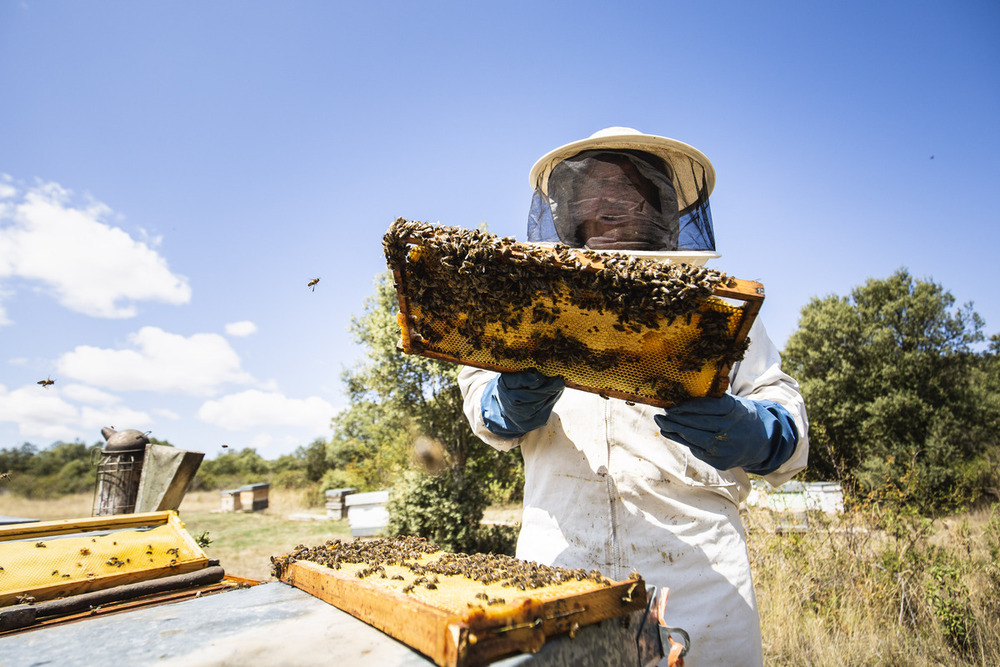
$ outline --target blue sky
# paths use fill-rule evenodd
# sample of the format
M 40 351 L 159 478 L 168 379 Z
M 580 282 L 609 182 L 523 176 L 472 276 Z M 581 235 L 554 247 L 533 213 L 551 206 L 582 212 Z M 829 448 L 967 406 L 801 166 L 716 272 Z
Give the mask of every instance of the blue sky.
M 846 293 L 870 277 L 884 278 L 900 267 L 940 284 L 985 317 L 987 334 L 1000 331 L 1000 293 L 989 280 L 999 243 L 996 182 L 1000 172 L 1000 5 L 994 1 L 926 2 L 506 2 L 148 1 L 0 0 L 0 447 L 70 441 L 97 442 L 102 427 L 135 428 L 213 458 L 223 447 L 254 447 L 268 459 L 330 434 L 329 419 L 345 406 L 340 374 L 360 357 L 347 329 L 385 267 L 380 237 L 397 216 L 464 227 L 487 223 L 492 232 L 523 238 L 530 197 L 527 170 L 541 154 L 607 126 L 627 126 L 688 142 L 711 158 L 718 176 L 712 207 L 721 258 L 713 265 L 735 276 L 762 281 L 768 292 L 761 316 L 779 348 L 796 328 L 800 310 L 812 297 Z

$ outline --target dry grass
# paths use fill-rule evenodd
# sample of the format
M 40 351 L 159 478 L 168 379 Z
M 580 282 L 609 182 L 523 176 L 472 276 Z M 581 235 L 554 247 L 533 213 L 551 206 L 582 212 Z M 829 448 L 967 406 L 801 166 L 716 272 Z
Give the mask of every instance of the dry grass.
M 271 579 L 270 557 L 290 552 L 297 544 L 316 545 L 329 539 L 350 537 L 350 530 L 345 520 L 294 520 L 289 518 L 297 514 L 324 515 L 325 509 L 308 506 L 306 492 L 290 490 L 272 489 L 269 493 L 269 506 L 265 511 L 249 513 L 224 513 L 217 510 L 222 506 L 219 492 L 196 492 L 187 495 L 178 512 L 190 534 L 196 538 L 206 533 L 210 542 L 204 549 L 209 557 L 218 559 L 228 574 L 261 581 Z
M 851 512 L 835 521 L 813 515 L 809 531 L 780 533 L 769 529 L 774 519 L 764 510 L 752 509 L 745 517 L 761 617 L 766 663 L 770 665 L 1000 665 L 1000 568 L 996 562 L 1000 547 L 1000 510 L 980 511 L 936 522 L 890 514 L 871 507 Z
M 37 519 L 41 521 L 46 521 L 79 518 L 92 516 L 93 494 L 79 494 L 69 495 L 54 499 L 36 500 L 29 499 L 9 494 L 2 494 L 0 498 L 0 514 L 10 516 Z

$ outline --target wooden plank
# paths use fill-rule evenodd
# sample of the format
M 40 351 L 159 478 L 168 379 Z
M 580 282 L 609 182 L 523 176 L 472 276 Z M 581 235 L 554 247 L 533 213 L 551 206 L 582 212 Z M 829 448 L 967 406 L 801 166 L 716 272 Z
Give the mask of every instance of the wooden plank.
M 467 665 L 484 664 L 508 655 L 539 650 L 548 638 L 574 632 L 578 628 L 645 608 L 646 604 L 645 584 L 640 580 L 617 583 L 607 588 L 544 601 L 526 600 L 512 613 L 506 624 L 480 623 L 475 617 L 468 620 L 468 638 L 463 649 Z
M 27 524 L 17 524 L 0 528 L 0 542 L 21 539 L 38 539 L 51 536 L 71 533 L 152 526 L 166 523 L 171 512 L 166 511 L 132 514 L 112 515 L 60 520 Z
M 503 656 L 539 650 L 548 637 L 574 632 L 577 628 L 630 613 L 646 607 L 645 583 L 639 578 L 588 591 L 543 599 L 532 598 L 530 590 L 511 603 L 495 608 L 473 607 L 463 614 L 443 609 L 388 589 L 384 586 L 308 561 L 294 561 L 278 578 L 357 617 L 427 656 L 441 667 L 469 667 L 486 664 Z
M 739 279 L 732 279 L 736 282 L 730 287 L 717 287 L 714 292 L 714 296 L 744 301 L 741 318 L 733 338 L 734 341 L 742 341 L 746 339 L 763 303 L 765 292 L 763 285 L 758 282 Z M 720 372 L 713 383 L 708 395 L 713 396 L 722 396 L 728 388 L 731 366 L 727 364 L 720 368 Z
M 406 596 L 398 594 L 363 580 L 351 580 L 335 576 L 332 569 L 307 561 L 296 561 L 280 579 L 353 615 L 428 656 L 443 667 L 455 663 L 448 660 L 449 653 L 444 628 L 459 620 L 455 615 Z

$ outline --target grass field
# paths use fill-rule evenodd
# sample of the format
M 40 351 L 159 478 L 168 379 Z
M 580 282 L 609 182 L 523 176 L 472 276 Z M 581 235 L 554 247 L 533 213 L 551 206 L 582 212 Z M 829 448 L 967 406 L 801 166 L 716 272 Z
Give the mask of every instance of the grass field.
M 880 665 L 1000 665 L 1000 506 L 933 522 L 881 513 L 876 508 L 852 513 L 834 521 L 813 516 L 808 532 L 775 532 L 772 517 L 762 510 L 751 510 L 745 517 L 761 619 L 766 664 L 798 666 Z M 272 489 L 267 511 L 252 513 L 221 513 L 218 492 L 193 492 L 186 497 L 178 513 L 192 537 L 206 536 L 210 542 L 204 552 L 218 560 L 230 575 L 263 581 L 270 580 L 270 556 L 285 554 L 298 544 L 315 545 L 329 539 L 350 537 L 346 521 L 291 520 L 295 514 L 323 515 L 323 508 L 309 507 L 302 493 Z M 55 520 L 90 516 L 92 496 L 82 495 L 42 501 L 0 496 L 0 514 Z M 490 508 L 488 519 L 512 521 L 519 518 L 518 507 Z

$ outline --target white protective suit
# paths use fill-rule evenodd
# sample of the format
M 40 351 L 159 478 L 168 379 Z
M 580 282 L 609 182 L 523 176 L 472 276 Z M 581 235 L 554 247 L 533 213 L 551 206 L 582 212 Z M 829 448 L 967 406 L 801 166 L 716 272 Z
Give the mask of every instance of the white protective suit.
M 480 405 L 484 386 L 496 373 L 465 367 L 459 377 L 466 414 L 477 437 L 501 451 L 520 446 L 525 466 L 523 517 L 516 555 L 521 559 L 570 568 L 596 569 L 617 581 L 636 571 L 659 590 L 669 587 L 666 624 L 687 630 L 693 646 L 685 658 L 687 667 L 710 665 L 759 665 L 762 661 L 760 627 L 744 533 L 737 507 L 751 489 L 748 475 L 741 469 L 720 471 L 693 456 L 686 445 L 663 437 L 652 417 L 662 409 L 567 388 L 555 405 L 546 425 L 517 439 L 504 439 L 487 430 Z M 774 400 L 791 412 L 800 438 L 792 457 L 766 479 L 776 486 L 807 466 L 807 416 L 797 383 L 780 370 L 780 355 L 758 322 L 750 331 L 751 342 L 743 360 L 732 369 L 730 391 L 745 398 Z

